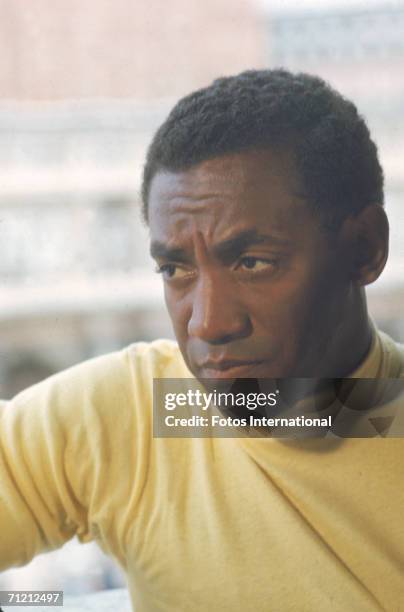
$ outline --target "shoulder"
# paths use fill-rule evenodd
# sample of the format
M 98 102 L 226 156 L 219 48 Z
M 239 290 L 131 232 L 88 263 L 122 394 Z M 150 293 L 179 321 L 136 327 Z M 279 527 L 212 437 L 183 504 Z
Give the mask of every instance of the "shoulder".
M 125 357 L 130 368 L 148 375 L 151 379 L 156 378 L 173 378 L 192 377 L 186 366 L 179 349 L 178 344 L 174 341 L 166 339 L 159 339 L 149 343 L 143 342 L 134 343 L 124 350 Z
M 35 410 L 36 414 L 51 410 L 55 417 L 58 413 L 65 422 L 98 418 L 113 422 L 118 411 L 122 421 L 134 413 L 149 413 L 152 398 L 153 378 L 190 377 L 177 344 L 169 340 L 157 340 L 149 343 L 143 342 L 135 343 L 121 350 L 90 359 L 67 369 L 23 391 L 12 400 L 13 405 L 25 410 Z
M 33 394 L 50 392 L 54 388 L 64 389 L 67 393 L 76 389 L 86 389 L 88 393 L 92 389 L 105 390 L 115 383 L 119 386 L 126 382 L 133 382 L 133 376 L 141 375 L 143 380 L 138 382 L 146 382 L 145 378 L 151 380 L 156 377 L 190 377 L 191 375 L 187 369 L 177 344 L 172 340 L 160 339 L 152 342 L 140 342 L 134 343 L 123 349 L 86 360 L 54 375 L 21 393 L 21 398 L 28 398 Z

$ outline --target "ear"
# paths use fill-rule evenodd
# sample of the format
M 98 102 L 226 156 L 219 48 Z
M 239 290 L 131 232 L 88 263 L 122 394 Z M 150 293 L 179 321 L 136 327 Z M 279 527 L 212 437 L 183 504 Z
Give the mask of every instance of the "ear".
M 347 218 L 342 225 L 340 232 L 341 243 L 349 263 L 351 280 L 362 286 L 371 284 L 379 277 L 385 266 L 388 257 L 389 227 L 386 214 L 381 205 L 371 204 L 358 213 Z

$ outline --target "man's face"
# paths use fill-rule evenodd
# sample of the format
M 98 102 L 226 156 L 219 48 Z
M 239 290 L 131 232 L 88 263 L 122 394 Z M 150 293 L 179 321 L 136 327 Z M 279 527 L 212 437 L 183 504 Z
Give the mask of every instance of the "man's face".
M 336 237 L 322 229 L 319 219 L 299 194 L 299 183 L 290 155 L 286 153 L 263 151 L 232 154 L 206 161 L 188 170 L 174 173 L 159 172 L 152 180 L 149 201 L 149 219 L 152 253 L 163 276 L 166 302 L 180 348 L 188 367 L 197 378 L 277 378 L 291 376 L 324 376 L 321 366 L 343 319 L 349 283 L 343 271 Z

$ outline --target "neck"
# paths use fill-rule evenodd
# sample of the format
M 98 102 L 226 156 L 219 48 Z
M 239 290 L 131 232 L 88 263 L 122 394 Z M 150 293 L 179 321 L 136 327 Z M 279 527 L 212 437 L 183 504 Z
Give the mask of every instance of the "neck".
M 352 372 L 362 363 L 369 351 L 372 340 L 372 328 L 368 314 L 365 292 L 362 288 L 354 292 L 351 303 L 348 307 L 346 314 L 338 332 L 334 337 L 333 357 L 330 361 L 329 373 L 336 372 L 338 378 L 349 377 Z
M 316 355 L 312 354 L 311 366 L 302 375 L 307 377 L 307 371 L 311 371 L 316 378 L 340 378 L 349 377 L 354 370 L 360 365 L 365 358 L 370 348 L 372 340 L 372 327 L 368 315 L 365 292 L 363 288 L 354 288 L 348 297 L 344 307 L 341 311 L 336 323 L 327 325 L 328 330 L 323 336 L 315 349 Z

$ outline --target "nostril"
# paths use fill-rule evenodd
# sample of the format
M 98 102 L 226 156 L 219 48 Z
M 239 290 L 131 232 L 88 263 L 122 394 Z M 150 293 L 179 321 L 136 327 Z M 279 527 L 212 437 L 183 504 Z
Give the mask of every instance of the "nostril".
M 250 334 L 252 329 L 250 321 L 247 315 L 237 314 L 229 315 L 228 312 L 216 314 L 212 313 L 208 316 L 198 313 L 194 311 L 189 321 L 188 328 L 188 333 L 190 337 L 195 337 L 211 344 L 225 344 Z

